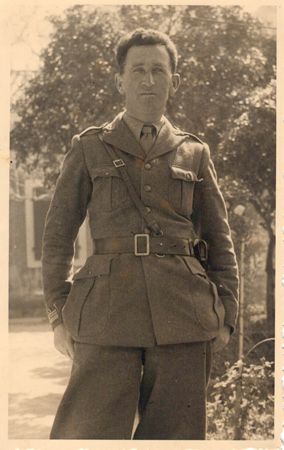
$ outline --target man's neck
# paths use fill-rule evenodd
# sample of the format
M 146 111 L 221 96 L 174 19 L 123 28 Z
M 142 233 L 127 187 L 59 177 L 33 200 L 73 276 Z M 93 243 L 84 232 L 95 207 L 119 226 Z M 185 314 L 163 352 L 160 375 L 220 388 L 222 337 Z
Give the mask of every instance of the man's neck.
M 144 123 L 159 123 L 161 120 L 163 116 L 163 111 L 159 112 L 160 113 L 155 112 L 151 113 L 152 112 L 148 112 L 144 114 L 140 112 L 138 114 L 136 111 L 134 112 L 126 108 L 126 112 L 125 112 L 128 116 L 133 118 Z
M 133 114 L 133 113 L 126 110 L 125 113 L 124 113 L 127 118 L 128 115 L 128 117 L 140 122 L 143 124 L 158 124 L 162 122 L 163 120 L 163 114 L 157 115 L 152 115 L 154 116 L 149 115 L 141 116 L 142 115 Z
M 142 121 L 131 115 L 130 115 L 126 110 L 123 115 L 123 119 L 129 128 L 136 138 L 139 143 L 141 136 L 141 131 L 143 127 L 145 124 L 154 125 L 157 135 L 158 135 L 165 122 L 165 118 L 166 117 L 162 116 L 159 121 L 152 121 L 150 122 Z

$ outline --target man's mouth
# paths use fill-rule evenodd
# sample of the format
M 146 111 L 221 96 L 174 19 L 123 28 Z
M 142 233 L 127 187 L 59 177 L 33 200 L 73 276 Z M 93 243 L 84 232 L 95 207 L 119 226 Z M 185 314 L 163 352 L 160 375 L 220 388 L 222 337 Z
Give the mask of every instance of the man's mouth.
M 155 96 L 156 94 L 152 92 L 143 92 L 141 93 L 140 94 L 140 95 L 145 96 Z

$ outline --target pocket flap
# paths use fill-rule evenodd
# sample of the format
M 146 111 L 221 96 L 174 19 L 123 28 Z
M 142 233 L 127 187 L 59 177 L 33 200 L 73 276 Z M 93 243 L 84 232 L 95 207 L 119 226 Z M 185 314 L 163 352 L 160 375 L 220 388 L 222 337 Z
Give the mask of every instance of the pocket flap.
M 88 258 L 82 268 L 74 274 L 73 279 L 74 280 L 86 278 L 93 278 L 93 277 L 105 274 L 109 274 L 111 261 L 115 255 L 105 254 L 107 255 L 93 255 Z
M 202 277 L 206 277 L 206 272 L 204 268 L 201 264 L 197 258 L 190 256 L 185 256 L 184 259 L 192 274 L 198 274 L 204 276 Z
M 120 173 L 119 172 L 115 167 L 110 165 L 110 166 L 93 167 L 91 170 L 91 175 L 92 179 L 99 177 L 121 177 Z
M 176 166 L 171 166 L 170 168 L 172 177 L 176 179 L 179 179 L 190 182 L 199 182 L 203 180 L 202 178 L 200 179 L 198 179 L 197 174 L 193 171 L 189 170 Z

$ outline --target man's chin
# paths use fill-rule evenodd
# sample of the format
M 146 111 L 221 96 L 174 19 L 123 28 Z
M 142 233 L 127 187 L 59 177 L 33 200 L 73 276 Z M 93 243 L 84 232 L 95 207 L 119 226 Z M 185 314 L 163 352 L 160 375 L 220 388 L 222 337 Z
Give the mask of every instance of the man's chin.
M 160 119 L 164 113 L 165 109 L 165 107 L 159 105 L 158 106 L 156 101 L 154 100 L 150 100 L 146 101 L 140 101 L 136 108 L 128 108 L 126 107 L 127 112 L 132 116 L 136 118 L 141 121 L 150 122 L 148 121 L 153 121 L 153 122 Z

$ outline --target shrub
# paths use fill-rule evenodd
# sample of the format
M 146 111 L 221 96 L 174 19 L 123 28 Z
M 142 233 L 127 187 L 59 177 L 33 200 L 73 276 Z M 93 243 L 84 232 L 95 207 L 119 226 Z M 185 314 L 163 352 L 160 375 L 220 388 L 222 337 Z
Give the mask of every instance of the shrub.
M 248 439 L 252 440 L 259 439 L 273 439 L 274 419 L 274 379 L 273 362 L 269 362 L 265 358 L 261 358 L 260 364 L 253 364 L 247 365 L 240 360 L 231 366 L 227 363 L 227 369 L 224 375 L 213 380 L 212 387 L 212 391 L 209 397 L 207 406 L 208 426 L 208 439 L 222 439 L 226 440 L 235 439 Z

